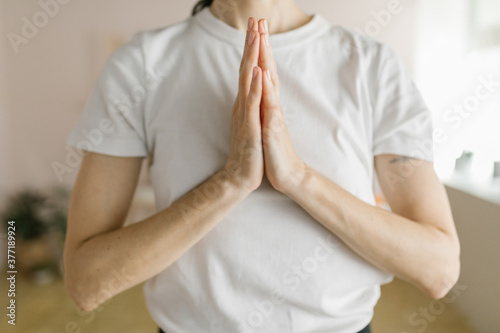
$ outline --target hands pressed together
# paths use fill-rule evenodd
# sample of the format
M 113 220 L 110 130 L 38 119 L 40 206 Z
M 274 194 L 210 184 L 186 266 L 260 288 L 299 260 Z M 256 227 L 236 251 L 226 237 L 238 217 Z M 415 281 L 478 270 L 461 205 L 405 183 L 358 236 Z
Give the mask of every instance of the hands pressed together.
M 297 155 L 292 145 L 279 99 L 279 80 L 270 42 L 268 25 L 265 19 L 258 21 L 253 18 L 249 18 L 244 51 L 240 67 L 239 90 L 233 107 L 229 154 L 224 168 L 236 183 L 251 191 L 259 187 L 265 174 L 274 188 L 283 192 L 292 186 L 299 184 L 305 173 L 306 165 Z

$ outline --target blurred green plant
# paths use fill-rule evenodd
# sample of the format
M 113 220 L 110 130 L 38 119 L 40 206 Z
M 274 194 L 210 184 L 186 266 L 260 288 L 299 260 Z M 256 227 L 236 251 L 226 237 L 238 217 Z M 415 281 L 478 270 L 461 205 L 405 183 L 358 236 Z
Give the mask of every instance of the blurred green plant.
M 16 233 L 17 237 L 27 240 L 37 239 L 47 234 L 52 230 L 64 237 L 66 230 L 67 208 L 70 193 L 68 189 L 60 186 L 53 188 L 46 193 L 33 189 L 24 189 L 8 198 L 7 204 L 2 215 L 2 220 L 4 223 L 8 221 L 15 221 Z

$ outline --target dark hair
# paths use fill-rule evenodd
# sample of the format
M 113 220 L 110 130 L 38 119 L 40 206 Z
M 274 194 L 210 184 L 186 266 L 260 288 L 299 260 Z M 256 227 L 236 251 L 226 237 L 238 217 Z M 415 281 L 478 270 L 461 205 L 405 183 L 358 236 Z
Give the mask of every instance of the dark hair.
M 207 7 L 211 5 L 213 1 L 214 0 L 201 0 L 197 2 L 192 11 L 192 16 L 196 15 L 198 12 Z

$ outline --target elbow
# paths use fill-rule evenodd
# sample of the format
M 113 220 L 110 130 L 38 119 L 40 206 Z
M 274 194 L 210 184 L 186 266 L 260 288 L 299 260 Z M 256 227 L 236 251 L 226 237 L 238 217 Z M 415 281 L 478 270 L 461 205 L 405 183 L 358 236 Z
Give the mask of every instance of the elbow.
M 95 293 L 96 287 L 95 283 L 96 279 L 86 274 L 91 271 L 90 267 L 82 264 L 75 256 L 74 251 L 69 251 L 66 247 L 63 254 L 63 278 L 66 291 L 69 296 L 80 310 L 85 311 L 93 311 L 99 307 L 105 300 L 99 301 L 98 296 L 99 293 Z
M 459 277 L 459 273 L 451 272 L 445 272 L 435 278 L 433 284 L 425 287 L 425 292 L 430 298 L 434 300 L 438 300 L 443 298 L 448 295 L 448 294 L 457 283 Z
M 79 309 L 83 311 L 94 311 L 100 304 L 93 298 L 88 286 L 81 280 L 83 279 L 69 277 L 66 273 L 64 277 L 64 282 L 67 293 L 74 302 Z
M 83 311 L 93 311 L 101 305 L 105 300 L 99 301 L 97 297 L 94 291 L 93 293 L 94 286 L 89 283 L 91 280 L 88 275 L 84 274 L 80 270 L 76 270 L 69 265 L 64 265 L 64 284 L 68 295 L 74 302 L 79 309 Z
M 76 302 L 75 303 L 80 310 L 86 312 L 91 312 L 97 309 L 98 308 L 100 304 L 88 302 L 84 300 L 82 301 L 76 301 L 75 298 L 72 299 Z
M 451 258 L 445 261 L 447 262 L 441 264 L 440 267 L 435 270 L 423 285 L 422 288 L 427 295 L 434 300 L 438 300 L 444 298 L 452 289 L 457 283 L 460 275 L 460 260 L 459 255 L 455 255 Z

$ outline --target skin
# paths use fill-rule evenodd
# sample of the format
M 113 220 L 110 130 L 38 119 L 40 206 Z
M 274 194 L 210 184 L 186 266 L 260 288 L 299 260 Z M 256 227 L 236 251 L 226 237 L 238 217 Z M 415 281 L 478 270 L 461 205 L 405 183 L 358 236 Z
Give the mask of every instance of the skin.
M 294 0 L 214 0 L 210 9 L 215 16 L 229 25 L 239 30 L 243 31 L 247 30 L 247 22 L 249 17 L 256 17 L 265 18 L 273 24 L 269 26 L 269 34 L 275 34 L 285 32 L 299 27 L 307 23 L 313 17 L 300 9 L 297 5 Z
M 279 81 L 269 39 L 269 25 L 266 20 L 257 21 L 252 16 L 244 26 L 247 31 L 244 53 L 241 61 L 239 87 L 233 110 L 228 158 L 223 168 L 196 188 L 190 191 L 166 209 L 138 223 L 122 227 L 134 193 L 143 158 L 124 158 L 91 153 L 85 154 L 73 191 L 69 209 L 67 238 L 64 251 L 65 283 L 70 295 L 82 310 L 93 310 L 109 298 L 150 278 L 167 268 L 218 224 L 226 214 L 260 185 L 264 174 L 276 190 L 280 191 L 288 196 L 359 255 L 374 265 L 413 284 L 434 299 L 443 298 L 458 280 L 460 265 L 460 247 L 445 190 L 436 175 L 431 163 L 393 155 L 379 155 L 374 158 L 375 169 L 392 212 L 371 206 L 355 197 L 305 164 L 297 155 L 292 145 L 279 99 Z M 274 16 L 279 27 L 297 27 L 307 21 L 307 15 L 297 15 L 293 1 L 240 1 L 242 8 L 232 7 L 235 12 L 227 23 L 237 27 L 242 27 L 242 17 L 263 8 L 262 4 L 272 3 L 290 11 L 292 19 L 287 20 L 287 15 Z M 206 203 L 199 207 L 196 196 L 214 188 L 218 189 L 218 196 L 203 196 Z M 211 10 L 216 10 L 219 1 L 215 0 Z

